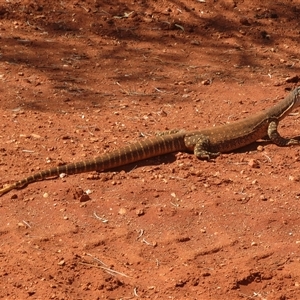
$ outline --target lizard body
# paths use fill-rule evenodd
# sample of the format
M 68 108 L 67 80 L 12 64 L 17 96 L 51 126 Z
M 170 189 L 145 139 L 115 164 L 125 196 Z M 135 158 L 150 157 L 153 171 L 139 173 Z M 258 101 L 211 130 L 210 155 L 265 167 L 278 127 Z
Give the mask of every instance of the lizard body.
M 196 131 L 174 131 L 168 134 L 154 137 L 137 142 L 90 160 L 72 163 L 44 170 L 0 189 L 0 196 L 14 189 L 21 188 L 31 183 L 61 174 L 75 174 L 93 171 L 103 171 L 134 162 L 161 155 L 174 152 L 193 152 L 200 159 L 209 159 L 217 156 L 221 153 L 228 152 L 250 144 L 266 136 L 278 146 L 285 146 L 295 144 L 299 144 L 299 140 L 290 139 L 286 139 L 280 136 L 277 130 L 278 123 L 293 110 L 300 105 L 300 86 L 291 92 L 286 98 L 276 104 L 272 107 L 247 118 L 223 125 Z

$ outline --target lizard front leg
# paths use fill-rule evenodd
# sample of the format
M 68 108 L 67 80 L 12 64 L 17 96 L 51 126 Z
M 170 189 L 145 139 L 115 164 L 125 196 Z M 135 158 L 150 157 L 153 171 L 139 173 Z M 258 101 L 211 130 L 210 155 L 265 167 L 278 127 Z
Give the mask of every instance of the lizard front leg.
M 279 146 L 284 146 L 295 145 L 300 143 L 300 141 L 299 141 L 295 139 L 291 139 L 283 138 L 279 133 L 277 129 L 278 125 L 278 121 L 271 121 L 268 127 L 268 136 L 272 142 Z

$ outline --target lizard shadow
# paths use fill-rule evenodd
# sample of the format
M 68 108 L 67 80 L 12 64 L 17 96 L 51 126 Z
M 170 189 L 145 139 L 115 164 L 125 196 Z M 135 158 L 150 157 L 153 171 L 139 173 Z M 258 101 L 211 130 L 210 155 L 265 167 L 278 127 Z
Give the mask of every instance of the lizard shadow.
M 275 144 L 271 140 L 266 137 L 250 144 L 240 148 L 232 151 L 234 153 L 245 153 L 251 151 L 256 151 L 258 147 L 259 146 L 263 146 L 263 147 L 271 144 Z M 300 136 L 296 136 L 291 139 L 298 141 L 300 146 Z M 282 146 L 285 147 L 289 147 L 292 145 L 288 145 L 286 146 Z M 297 146 L 297 144 L 294 145 Z
M 118 171 L 116 172 L 124 171 L 128 173 L 134 170 L 134 169 L 144 167 L 151 166 L 153 167 L 160 166 L 163 164 L 170 164 L 175 162 L 176 160 L 176 152 L 172 153 L 171 153 L 158 156 L 135 162 L 121 166 L 110 169 L 106 171 Z

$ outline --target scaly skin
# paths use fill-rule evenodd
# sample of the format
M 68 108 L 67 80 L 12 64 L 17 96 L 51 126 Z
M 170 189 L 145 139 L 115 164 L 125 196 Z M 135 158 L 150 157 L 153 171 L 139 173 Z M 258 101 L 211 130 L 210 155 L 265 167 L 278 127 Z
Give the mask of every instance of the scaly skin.
M 299 144 L 299 140 L 290 139 L 286 139 L 280 136 L 277 130 L 278 123 L 293 110 L 300 105 L 300 86 L 291 92 L 287 97 L 272 107 L 266 110 L 244 119 L 228 124 L 202 130 L 189 132 L 181 131 L 172 131 L 166 134 L 137 142 L 96 158 L 89 160 L 64 165 L 44 170 L 0 189 L 0 196 L 14 189 L 22 188 L 28 184 L 64 173 L 67 174 L 75 174 L 93 171 L 103 171 L 128 164 L 134 162 L 161 155 L 174 152 L 193 152 L 200 159 L 209 159 L 215 157 L 224 152 L 229 152 L 252 143 L 268 135 L 270 140 L 279 146 L 286 146 L 294 144 Z

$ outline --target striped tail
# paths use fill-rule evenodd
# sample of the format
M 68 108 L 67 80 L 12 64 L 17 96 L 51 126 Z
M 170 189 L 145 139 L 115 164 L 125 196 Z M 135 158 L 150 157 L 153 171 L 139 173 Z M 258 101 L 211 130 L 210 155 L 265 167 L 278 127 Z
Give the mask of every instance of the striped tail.
M 72 163 L 47 169 L 32 175 L 2 189 L 0 189 L 0 196 L 14 189 L 22 188 L 31 183 L 52 177 L 57 176 L 62 173 L 69 174 L 69 175 L 93 171 L 103 171 L 149 158 L 165 154 L 180 151 L 187 151 L 184 141 L 185 133 L 175 133 L 177 134 L 159 136 L 151 138 L 131 144 L 122 148 L 93 159 L 79 162 Z

